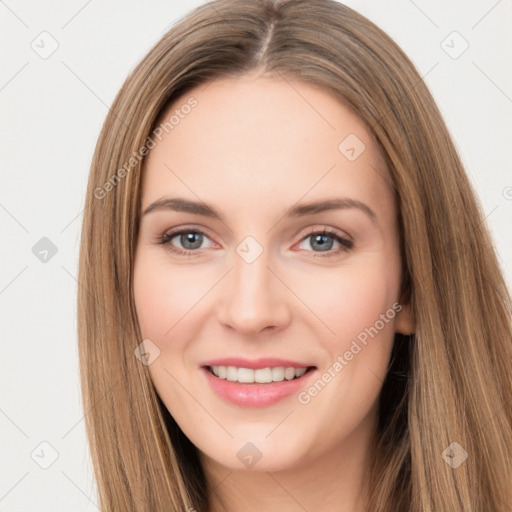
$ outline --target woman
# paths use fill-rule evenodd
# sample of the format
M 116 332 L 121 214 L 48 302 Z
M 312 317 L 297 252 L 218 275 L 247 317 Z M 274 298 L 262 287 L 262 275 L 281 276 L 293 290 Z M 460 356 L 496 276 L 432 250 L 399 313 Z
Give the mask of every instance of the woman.
M 79 336 L 84 406 L 102 510 L 219 510 L 416 511 L 511 510 L 512 416 L 510 301 L 477 201 L 434 101 L 411 62 L 387 35 L 353 10 L 333 1 L 260 2 L 216 0 L 195 10 L 171 29 L 131 73 L 115 100 L 99 138 L 91 169 L 83 228 L 79 278 Z

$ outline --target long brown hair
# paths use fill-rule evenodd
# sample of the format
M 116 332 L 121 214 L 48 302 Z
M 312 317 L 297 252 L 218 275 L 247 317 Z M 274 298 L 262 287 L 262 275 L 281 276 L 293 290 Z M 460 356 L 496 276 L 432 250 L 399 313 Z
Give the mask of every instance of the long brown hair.
M 398 205 L 404 275 L 403 290 L 412 308 L 417 329 L 412 337 L 396 336 L 391 365 L 381 393 L 378 437 L 375 442 L 375 460 L 370 477 L 370 511 L 510 511 L 512 504 L 512 371 L 511 303 L 483 216 L 435 102 L 410 60 L 384 32 L 358 13 L 332 0 L 292 1 L 215 0 L 194 10 L 168 31 L 126 79 L 107 116 L 92 161 L 82 231 L 79 270 L 78 322 L 80 366 L 88 435 L 102 511 L 208 511 L 208 487 L 194 447 L 179 429 L 155 392 L 146 366 L 139 362 L 133 352 L 142 340 L 137 320 L 132 287 L 134 254 L 137 240 L 144 156 L 157 121 L 166 108 L 194 87 L 223 76 L 240 76 L 256 68 L 282 79 L 298 79 L 332 92 L 363 119 L 376 139 L 387 162 Z M 468 456 L 458 467 L 449 463 L 456 450 Z

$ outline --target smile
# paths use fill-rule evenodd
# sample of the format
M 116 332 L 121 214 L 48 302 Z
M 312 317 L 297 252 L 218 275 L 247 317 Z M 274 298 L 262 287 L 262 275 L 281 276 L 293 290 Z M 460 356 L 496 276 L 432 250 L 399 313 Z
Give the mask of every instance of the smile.
M 302 368 L 287 367 L 281 366 L 258 369 L 230 366 L 215 365 L 207 367 L 210 372 L 218 378 L 232 382 L 247 383 L 257 383 L 262 384 L 276 382 L 281 382 L 285 380 L 289 381 L 299 378 L 307 372 L 309 368 L 306 367 Z
M 274 358 L 263 358 L 256 360 L 250 360 L 243 358 L 226 358 L 204 362 L 201 366 L 202 373 L 206 379 L 206 383 L 215 394 L 224 401 L 240 407 L 266 407 L 296 395 L 316 373 L 317 367 L 307 363 Z

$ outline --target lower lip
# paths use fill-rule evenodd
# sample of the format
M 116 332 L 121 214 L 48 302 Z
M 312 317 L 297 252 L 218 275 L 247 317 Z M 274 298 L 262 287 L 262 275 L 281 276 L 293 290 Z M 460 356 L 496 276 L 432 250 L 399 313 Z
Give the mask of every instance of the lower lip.
M 238 406 L 245 407 L 263 407 L 271 405 L 291 395 L 296 394 L 309 378 L 316 370 L 310 370 L 300 377 L 293 380 L 261 384 L 262 383 L 252 383 L 248 384 L 229 381 L 225 379 L 221 379 L 212 374 L 208 369 L 203 367 L 201 369 L 205 375 L 208 382 L 215 393 L 225 400 Z

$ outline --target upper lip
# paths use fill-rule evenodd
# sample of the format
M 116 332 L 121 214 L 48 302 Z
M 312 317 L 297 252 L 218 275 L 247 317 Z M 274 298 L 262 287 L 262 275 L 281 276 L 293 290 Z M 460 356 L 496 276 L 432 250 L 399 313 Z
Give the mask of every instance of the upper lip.
M 201 366 L 205 367 L 210 366 L 231 366 L 240 368 L 261 369 L 271 367 L 283 367 L 287 368 L 291 367 L 298 368 L 307 368 L 315 366 L 308 363 L 303 363 L 295 361 L 277 358 L 265 357 L 250 360 L 243 358 L 221 358 L 203 362 Z

